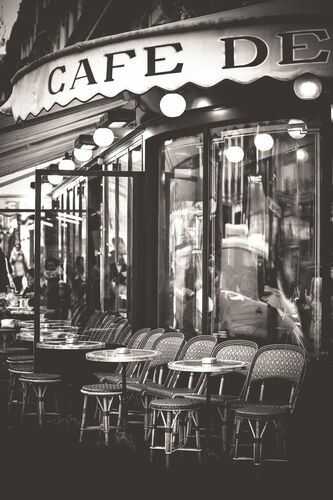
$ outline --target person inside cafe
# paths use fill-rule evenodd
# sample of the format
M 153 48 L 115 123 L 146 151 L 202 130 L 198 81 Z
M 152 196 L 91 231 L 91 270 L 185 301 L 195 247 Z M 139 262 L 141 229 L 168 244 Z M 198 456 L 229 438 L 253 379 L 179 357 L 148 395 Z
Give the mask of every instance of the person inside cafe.
M 21 244 L 18 242 L 16 242 L 14 247 L 12 250 L 10 257 L 10 263 L 12 267 L 13 273 L 13 279 L 15 286 L 17 292 L 20 293 L 22 290 L 22 280 L 26 273 L 27 267 L 24 254 L 21 248 Z
M 42 286 L 41 290 L 42 296 L 41 304 L 46 305 L 47 309 L 44 315 L 49 319 L 67 319 L 70 305 L 70 289 L 67 283 L 61 280 L 60 279 L 59 269 L 62 269 L 57 260 L 51 257 L 46 260 L 44 274 L 45 282 Z

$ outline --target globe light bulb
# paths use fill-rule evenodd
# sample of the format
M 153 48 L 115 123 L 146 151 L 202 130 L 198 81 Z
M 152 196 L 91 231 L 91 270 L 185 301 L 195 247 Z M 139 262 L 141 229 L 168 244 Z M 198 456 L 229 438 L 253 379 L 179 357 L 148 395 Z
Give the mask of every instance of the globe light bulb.
M 74 148 L 74 157 L 80 162 L 84 162 L 89 161 L 92 157 L 93 153 L 91 149 L 87 149 L 83 147 L 81 148 Z
M 274 141 L 271 135 L 266 133 L 259 133 L 255 136 L 254 141 L 255 145 L 258 150 L 264 152 L 268 151 L 273 148 L 274 142 Z
M 295 80 L 293 85 L 294 91 L 297 97 L 304 100 L 310 100 L 315 99 L 319 97 L 322 91 L 322 84 L 319 78 L 313 75 L 303 75 Z
M 160 101 L 160 107 L 161 111 L 165 116 L 170 117 L 176 117 L 181 116 L 184 112 L 186 108 L 186 102 L 183 96 L 179 94 L 175 93 L 170 93 L 163 96 Z
M 62 181 L 63 177 L 59 175 L 53 174 L 55 175 L 49 175 L 48 178 L 49 183 L 53 185 L 54 186 L 60 184 Z
M 297 140 L 301 139 L 306 136 L 307 132 L 307 125 L 302 120 L 296 119 L 293 119 L 289 120 L 288 125 L 290 125 L 290 127 L 288 127 L 288 133 L 293 139 Z
M 59 169 L 62 170 L 74 170 L 75 168 L 75 164 L 68 152 L 66 152 L 64 157 L 59 163 Z
M 229 162 L 230 161 L 232 163 L 238 163 L 243 160 L 244 156 L 244 150 L 239 146 L 231 146 L 226 149 L 225 154 Z
M 94 131 L 93 135 L 93 139 L 96 145 L 100 147 L 107 147 L 111 145 L 113 143 L 114 139 L 114 135 L 113 131 L 109 128 L 107 127 L 99 127 Z

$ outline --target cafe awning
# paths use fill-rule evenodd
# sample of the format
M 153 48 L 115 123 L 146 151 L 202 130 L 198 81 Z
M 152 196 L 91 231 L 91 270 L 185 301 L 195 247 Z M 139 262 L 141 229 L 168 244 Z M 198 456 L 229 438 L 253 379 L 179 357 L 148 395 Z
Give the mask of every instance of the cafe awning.
M 49 111 L 56 105 L 66 107 L 75 100 L 85 103 L 96 97 L 112 98 L 127 90 L 135 94 L 142 94 L 154 87 L 159 87 L 167 91 L 175 91 L 190 82 L 198 86 L 207 88 L 227 79 L 242 83 L 249 83 L 266 76 L 282 80 L 293 79 L 305 73 L 311 73 L 323 78 L 331 78 L 333 73 L 333 28 L 332 24 L 333 2 L 326 0 L 277 0 L 267 3 L 183 21 L 79 43 L 43 57 L 18 71 L 12 80 L 13 91 L 9 101 L 2 107 L 2 112 L 11 112 L 16 120 L 26 120 L 30 115 L 37 116 L 44 110 Z
M 33 167 L 46 162 L 52 162 L 56 158 L 63 157 L 65 151 L 71 151 L 77 135 L 90 133 L 95 129 L 104 113 L 112 109 L 120 107 L 126 102 L 122 99 L 99 99 L 85 104 L 73 103 L 65 109 L 59 109 L 53 108 L 52 112 L 42 114 L 37 118 L 28 119 L 24 122 L 16 124 L 11 116 L 0 116 L 0 177 L 7 176 L 13 173 L 17 173 L 16 181 Z

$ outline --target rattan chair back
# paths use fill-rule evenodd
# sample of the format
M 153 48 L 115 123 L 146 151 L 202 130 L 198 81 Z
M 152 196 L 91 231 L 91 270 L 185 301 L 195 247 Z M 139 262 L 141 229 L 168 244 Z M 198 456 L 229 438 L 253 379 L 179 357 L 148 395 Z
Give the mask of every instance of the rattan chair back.
M 298 394 L 300 386 L 304 378 L 306 366 L 306 353 L 304 349 L 299 346 L 283 344 L 272 344 L 261 348 L 257 351 L 253 359 L 247 378 L 242 396 L 245 401 L 249 400 L 252 387 L 256 384 L 260 383 L 260 388 L 259 401 L 263 401 L 264 396 L 265 382 L 274 379 L 285 381 L 291 384 L 289 402 L 291 410 L 294 408 Z

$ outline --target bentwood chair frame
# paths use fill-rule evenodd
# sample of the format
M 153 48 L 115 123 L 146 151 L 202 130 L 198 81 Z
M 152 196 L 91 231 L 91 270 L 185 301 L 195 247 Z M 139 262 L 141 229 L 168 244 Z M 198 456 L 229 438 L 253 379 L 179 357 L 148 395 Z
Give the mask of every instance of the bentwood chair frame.
M 255 342 L 241 339 L 237 340 L 236 339 L 222 342 L 215 347 L 212 353 L 212 357 L 216 357 L 219 361 L 228 360 L 244 362 L 250 366 L 254 356 L 258 349 L 258 346 Z M 240 399 L 241 394 L 227 394 L 224 392 L 225 380 L 228 374 L 216 375 L 220 379 L 218 393 L 211 395 L 211 405 L 216 408 L 218 414 L 221 422 L 221 428 L 222 448 L 225 453 L 227 448 L 228 436 L 228 420 L 229 406 L 231 402 Z M 205 403 L 206 399 L 205 393 L 206 391 L 206 376 L 202 373 L 193 392 L 186 397 Z M 238 374 L 246 378 L 248 370 L 242 370 Z
M 276 434 L 277 448 L 282 440 L 282 458 L 265 458 L 265 461 L 287 461 L 286 436 L 286 424 L 289 416 L 293 414 L 301 386 L 304 379 L 306 368 L 306 352 L 300 346 L 280 344 L 261 347 L 254 356 L 244 387 L 240 404 L 234 407 L 234 428 L 232 448 L 232 459 L 237 460 L 253 460 L 255 465 L 260 465 L 263 460 L 263 440 L 268 427 L 272 427 Z M 264 402 L 265 388 L 266 382 L 273 379 L 288 382 L 291 386 L 288 402 Z M 244 421 L 247 424 L 253 439 L 253 457 L 238 456 L 241 425 Z M 259 396 L 258 401 L 253 403 L 250 398 L 254 387 L 259 385 Z

